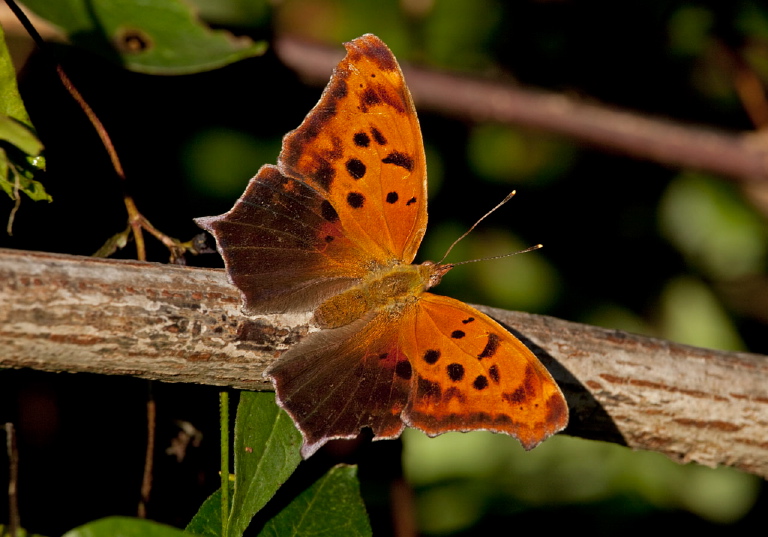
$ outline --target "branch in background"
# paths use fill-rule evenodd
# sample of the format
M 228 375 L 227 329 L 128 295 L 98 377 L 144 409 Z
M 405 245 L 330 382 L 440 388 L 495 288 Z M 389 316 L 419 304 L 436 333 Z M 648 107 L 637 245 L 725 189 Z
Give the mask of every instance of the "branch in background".
M 578 142 L 675 167 L 691 168 L 735 178 L 743 182 L 768 182 L 768 139 L 756 133 L 731 133 L 644 116 L 637 113 L 580 101 L 561 94 L 523 88 L 513 84 L 469 78 L 405 65 L 402 70 L 418 107 L 469 121 L 491 121 L 529 127 L 570 137 Z M 275 50 L 281 61 L 309 81 L 321 85 L 326 83 L 334 66 L 343 55 L 341 49 L 322 47 L 283 35 L 275 41 Z
M 0 367 L 123 375 L 173 382 L 188 382 L 258 390 L 272 389 L 262 377 L 262 372 L 287 346 L 306 333 L 307 316 L 282 316 L 246 317 L 241 314 L 239 292 L 227 282 L 223 271 L 0 249 Z M 570 435 L 614 442 L 634 448 L 661 452 L 680 462 L 693 461 L 708 465 L 728 465 L 768 478 L 768 356 L 708 350 L 542 316 L 482 308 L 521 337 L 548 367 L 566 395 L 571 411 Z

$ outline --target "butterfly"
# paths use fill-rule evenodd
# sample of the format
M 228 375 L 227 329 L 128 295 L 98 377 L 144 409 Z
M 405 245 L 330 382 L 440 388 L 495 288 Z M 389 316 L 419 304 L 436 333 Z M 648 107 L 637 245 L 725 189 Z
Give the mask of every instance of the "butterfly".
M 196 219 L 197 224 L 214 235 L 231 282 L 240 290 L 246 315 L 313 311 L 312 323 L 317 329 L 285 352 L 264 372 L 274 385 L 277 402 L 291 416 L 303 436 L 302 454 L 306 459 L 330 439 L 355 438 L 363 428 L 371 428 L 375 439 L 393 439 L 409 425 L 433 436 L 450 431 L 488 430 L 515 436 L 527 450 L 566 427 L 569 409 L 557 384 L 531 351 L 493 319 L 460 301 L 428 292 L 454 265 L 429 262 L 412 264 L 427 225 L 427 175 L 424 148 L 414 104 L 395 56 L 379 38 L 368 33 L 346 44 L 347 55 L 337 66 L 320 99 L 297 129 L 285 135 L 277 165 L 263 165 L 232 209 L 223 215 Z

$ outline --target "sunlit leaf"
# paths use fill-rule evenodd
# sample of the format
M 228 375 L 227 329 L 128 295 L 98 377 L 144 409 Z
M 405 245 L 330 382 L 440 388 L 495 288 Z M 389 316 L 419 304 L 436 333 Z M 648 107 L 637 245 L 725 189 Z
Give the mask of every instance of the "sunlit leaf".
M 7 115 L 0 114 L 0 141 L 5 141 L 11 143 L 23 152 L 30 155 L 37 155 L 42 151 L 43 146 L 33 131 L 19 120 Z
M 63 29 L 73 44 L 101 55 L 134 71 L 156 74 L 183 74 L 211 70 L 248 57 L 261 55 L 267 46 L 264 42 L 256 43 L 246 37 L 236 37 L 224 30 L 212 30 L 198 20 L 189 6 L 180 0 L 60 0 L 53 2 L 46 0 L 26 0 L 24 4 L 37 14 Z
M 35 179 L 36 173 L 44 168 L 45 162 L 41 154 L 43 147 L 32 127 L 17 86 L 14 68 L 5 41 L 2 27 L 0 27 L 0 189 L 18 204 L 20 200 L 19 196 L 22 192 L 35 201 L 43 200 L 52 201 L 41 183 Z M 8 225 L 9 234 L 12 223 L 12 216 Z

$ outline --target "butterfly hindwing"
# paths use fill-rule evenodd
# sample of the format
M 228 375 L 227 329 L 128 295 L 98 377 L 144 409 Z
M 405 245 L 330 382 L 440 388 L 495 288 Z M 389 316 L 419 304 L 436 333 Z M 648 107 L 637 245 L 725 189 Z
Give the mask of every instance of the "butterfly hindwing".
M 403 352 L 409 356 L 413 369 L 412 391 L 403 418 L 406 423 L 433 436 L 451 431 L 487 430 L 506 433 L 517 438 L 526 449 L 530 449 L 565 426 L 568 419 L 568 410 L 561 392 L 549 373 L 526 346 L 490 317 L 455 299 L 423 292 L 409 322 L 401 323 Z
M 315 332 L 291 348 L 264 373 L 274 381 L 278 402 L 291 416 L 304 437 L 303 455 L 307 457 L 332 438 L 355 438 L 363 427 L 369 427 L 377 439 L 397 438 L 405 427 L 399 415 L 407 404 L 410 391 L 411 367 L 398 342 L 398 323 L 387 322 L 388 314 L 379 312 L 340 328 Z

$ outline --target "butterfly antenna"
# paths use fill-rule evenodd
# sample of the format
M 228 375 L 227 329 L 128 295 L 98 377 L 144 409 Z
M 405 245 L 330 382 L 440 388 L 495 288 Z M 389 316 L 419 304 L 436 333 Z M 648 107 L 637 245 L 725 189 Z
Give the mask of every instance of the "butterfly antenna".
M 544 246 L 541 244 L 537 244 L 530 247 L 519 251 L 500 255 L 484 258 L 463 261 L 451 264 L 452 267 L 465 264 L 472 263 L 480 261 L 485 261 L 499 259 L 536 250 L 541 248 Z
M 505 204 L 517 193 L 514 190 L 509 194 L 498 204 L 479 219 L 462 235 L 452 243 L 438 264 L 440 264 L 444 261 L 455 246 L 478 226 L 481 222 L 498 209 Z M 515 254 L 509 254 L 499 256 L 490 258 L 488 259 L 495 259 L 499 257 L 506 257 L 509 255 L 514 255 L 517 253 L 521 253 L 540 248 L 541 244 L 520 252 L 515 252 Z M 454 264 L 454 265 L 467 263 L 472 261 L 465 261 L 463 262 Z

